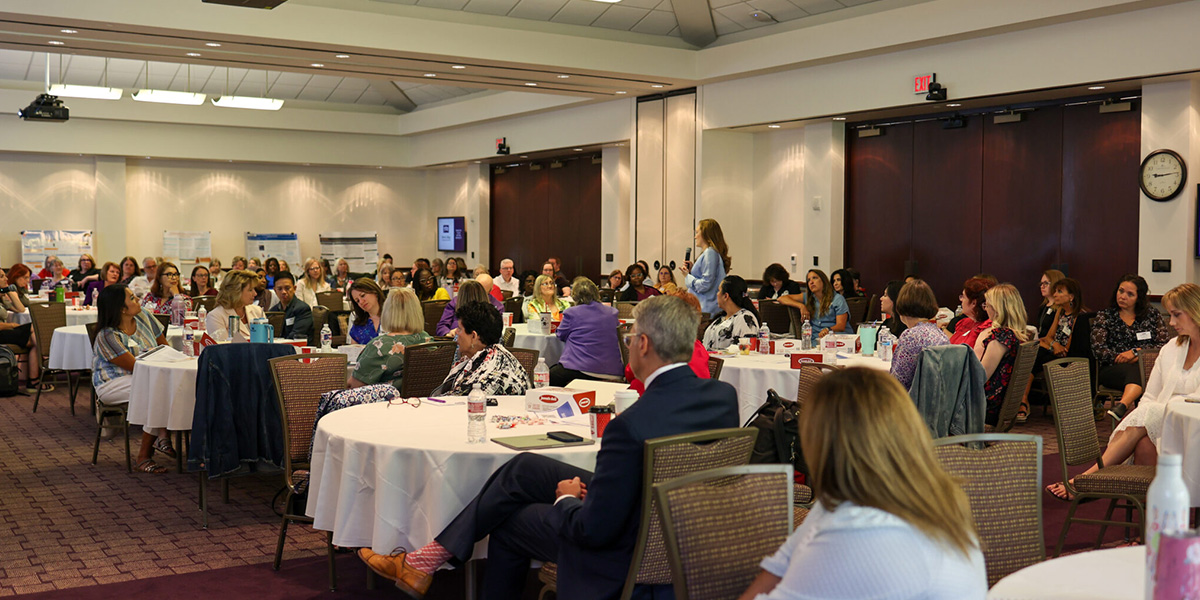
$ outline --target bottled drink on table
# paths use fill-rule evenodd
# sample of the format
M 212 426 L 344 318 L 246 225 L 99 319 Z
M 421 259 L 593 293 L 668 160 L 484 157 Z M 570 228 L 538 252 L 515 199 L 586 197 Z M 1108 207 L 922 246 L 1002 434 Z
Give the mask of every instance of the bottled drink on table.
M 171 305 L 171 317 L 170 324 L 174 326 L 181 326 L 185 324 L 186 306 L 186 301 L 181 294 L 176 294 L 172 300 Z
M 544 358 L 539 357 L 538 362 L 534 370 L 534 387 L 537 388 L 549 387 L 549 370 Z
M 760 326 L 758 334 L 758 352 L 763 355 L 770 354 L 770 331 L 768 326 L 764 321 Z
M 183 334 L 183 351 L 186 356 L 190 357 L 195 356 L 194 337 L 194 331 L 189 327 L 185 326 Z
M 1147 492 L 1146 517 L 1144 534 L 1146 546 L 1145 598 L 1149 599 L 1154 598 L 1154 584 L 1160 538 L 1164 533 L 1188 530 L 1190 500 L 1189 493 L 1182 477 L 1182 456 L 1178 454 L 1159 453 L 1155 477 Z
M 332 338 L 331 330 L 327 322 L 322 328 L 320 335 L 322 352 L 327 352 L 332 350 L 331 344 Z
M 881 332 L 879 336 L 877 355 L 882 360 L 886 362 L 891 362 L 896 340 L 887 327 L 881 326 Z
M 486 442 L 486 397 L 479 384 L 475 384 L 468 397 L 467 405 L 468 413 L 468 443 L 474 444 Z
M 199 310 L 197 314 L 198 321 L 197 326 L 197 332 L 204 332 L 206 329 L 206 324 L 207 312 L 206 308 L 202 305 Z
M 813 349 L 813 329 L 810 320 L 805 320 L 802 326 L 801 337 L 802 337 L 801 348 L 804 349 Z

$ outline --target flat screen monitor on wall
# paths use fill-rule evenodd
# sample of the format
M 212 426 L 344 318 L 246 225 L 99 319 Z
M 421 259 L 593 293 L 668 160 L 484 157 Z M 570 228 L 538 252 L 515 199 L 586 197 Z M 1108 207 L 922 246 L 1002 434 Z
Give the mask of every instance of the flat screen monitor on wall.
M 438 234 L 437 232 L 438 246 L 438 251 L 443 252 L 465 252 L 465 217 L 439 217 L 437 220 Z

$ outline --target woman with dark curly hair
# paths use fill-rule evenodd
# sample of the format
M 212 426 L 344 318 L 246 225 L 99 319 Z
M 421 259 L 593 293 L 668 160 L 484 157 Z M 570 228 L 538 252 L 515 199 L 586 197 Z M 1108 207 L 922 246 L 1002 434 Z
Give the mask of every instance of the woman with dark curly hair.
M 758 293 L 757 298 L 761 300 L 776 299 L 781 296 L 792 294 L 802 294 L 802 289 L 800 283 L 790 279 L 790 273 L 780 263 L 773 263 L 765 269 L 762 276 L 763 284 Z
M 520 363 L 500 342 L 503 326 L 500 313 L 487 302 L 469 302 L 458 308 L 456 315 L 460 327 L 455 339 L 458 345 L 458 360 L 452 367 L 447 377 L 432 395 L 467 396 L 478 383 L 484 393 L 490 395 L 524 395 L 529 388 L 529 376 Z
M 1135 274 L 1127 274 L 1121 278 L 1114 292 L 1108 308 L 1099 311 L 1092 320 L 1091 338 L 1092 350 L 1099 368 L 1097 378 L 1099 385 L 1123 391 L 1120 401 L 1108 413 L 1120 421 L 1132 407 L 1134 401 L 1142 395 L 1141 374 L 1137 366 L 1139 350 L 1160 348 L 1168 341 L 1168 332 L 1160 312 L 1149 305 L 1148 286 L 1145 279 Z

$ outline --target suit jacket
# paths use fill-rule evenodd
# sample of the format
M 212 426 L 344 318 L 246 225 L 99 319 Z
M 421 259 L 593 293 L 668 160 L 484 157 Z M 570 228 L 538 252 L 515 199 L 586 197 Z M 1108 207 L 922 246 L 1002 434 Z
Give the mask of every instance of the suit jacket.
M 297 296 L 293 298 L 285 309 L 281 304 L 276 304 L 271 310 L 275 312 L 285 312 L 285 323 L 283 331 L 279 333 L 281 337 L 289 339 L 309 339 L 313 326 L 313 321 L 311 307 Z
M 641 518 L 642 473 L 645 443 L 648 439 L 707 430 L 739 426 L 736 391 L 731 385 L 717 380 L 699 378 L 685 365 L 660 374 L 635 404 L 609 423 L 605 431 L 585 501 L 569 498 L 559 501 L 548 514 L 549 524 L 560 532 L 561 541 L 558 559 L 558 588 L 560 597 L 575 600 L 615 599 L 619 597 L 629 568 Z M 639 589 L 633 597 L 674 597 L 669 590 Z

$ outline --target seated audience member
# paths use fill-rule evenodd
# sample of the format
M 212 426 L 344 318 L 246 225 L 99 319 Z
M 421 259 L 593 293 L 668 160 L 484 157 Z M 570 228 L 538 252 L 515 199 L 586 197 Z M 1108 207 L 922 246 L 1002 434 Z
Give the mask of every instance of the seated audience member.
M 47 277 L 40 278 L 38 286 L 38 289 L 48 289 L 52 290 L 60 285 L 65 285 L 68 291 L 72 290 L 72 283 L 68 277 L 69 273 L 63 265 L 62 261 L 56 257 L 52 257 L 47 261 L 50 266 L 42 271 L 47 273 Z
M 18 324 L 9 322 L 9 313 L 22 313 L 27 310 L 18 294 L 16 285 L 10 282 L 4 270 L 0 268 L 0 344 L 12 345 L 21 348 L 31 348 L 30 354 L 20 358 L 20 371 L 27 371 L 26 380 L 31 386 L 36 388 L 37 382 L 39 363 L 38 359 L 28 360 L 29 356 L 34 356 L 33 350 L 32 323 Z M 26 278 L 28 271 L 26 267 Z
M 335 271 L 330 284 L 331 288 L 343 292 L 347 292 L 349 288 L 353 283 L 349 269 L 348 261 L 340 257 L 335 264 Z
M 77 267 L 69 272 L 68 276 L 76 290 L 83 290 L 89 282 L 99 281 L 100 277 L 100 271 L 96 266 L 94 258 L 89 254 L 84 253 L 80 256 Z
M 353 311 L 349 336 L 354 344 L 365 344 L 378 336 L 382 305 L 385 301 L 384 293 L 374 281 L 366 276 L 356 280 L 350 287 L 350 294 Z
M 987 379 L 985 383 L 986 409 L 985 424 L 996 425 L 1005 393 L 1013 377 L 1013 368 L 1020 344 L 1029 340 L 1026 324 L 1027 319 L 1023 301 L 1015 286 L 1005 283 L 990 287 L 985 296 L 985 308 L 990 326 L 979 335 L 974 348 L 974 352 L 983 365 Z M 1020 385 L 1026 385 L 1028 380 L 1022 373 L 1017 379 Z
M 265 272 L 266 288 L 274 288 L 274 276 L 281 271 L 279 261 L 276 257 L 268 257 L 263 264 L 263 268 Z
M 400 269 L 393 269 L 392 273 L 389 279 L 389 288 L 400 288 L 407 287 L 407 271 Z
M 285 259 L 279 259 L 279 271 L 281 272 L 286 271 L 290 272 L 290 266 Z
M 552 267 L 552 271 L 556 285 L 561 293 L 565 288 L 569 288 L 569 281 L 563 273 L 561 267 L 561 262 L 559 258 L 552 256 L 547 261 Z M 647 266 L 646 271 L 647 275 L 650 272 Z M 562 295 L 566 296 L 570 294 L 563 293 Z
M 605 288 L 613 290 L 615 292 L 620 291 L 624 288 L 625 284 L 624 276 L 623 272 L 618 269 L 614 269 L 609 275 L 605 281 Z
M 1147 457 L 1147 464 L 1155 464 L 1158 449 L 1163 433 L 1163 422 L 1167 404 L 1200 396 L 1200 369 L 1194 368 L 1200 355 L 1200 343 L 1194 346 L 1190 343 L 1193 338 L 1200 340 L 1200 287 L 1192 283 L 1183 283 L 1162 296 L 1162 304 L 1170 316 L 1170 323 L 1179 335 L 1162 346 L 1138 406 L 1124 415 L 1113 432 L 1101 458 L 1103 465 L 1121 465 L 1137 450 L 1137 460 L 1140 464 Z M 1063 500 L 1072 499 L 1061 482 L 1046 487 L 1052 494 Z M 1084 474 L 1094 473 L 1100 467 L 1092 466 Z
M 533 297 L 536 287 L 535 283 L 538 276 L 537 272 L 531 270 L 527 270 L 521 274 L 522 297 L 527 299 Z
M 157 276 L 150 290 L 142 299 L 141 305 L 152 313 L 163 314 L 170 314 L 173 300 L 176 295 L 183 295 L 185 303 L 185 310 L 191 310 L 191 299 L 184 294 L 184 290 L 180 280 L 181 276 L 179 269 L 172 262 L 163 262 L 156 267 Z
M 380 555 L 364 547 L 357 554 L 374 572 L 394 581 L 399 589 L 418 598 L 426 593 L 438 568 L 449 561 L 458 566 L 468 561 L 477 542 L 488 537 L 488 563 L 482 588 L 500 598 L 520 598 L 533 559 L 558 563 L 557 593 L 560 598 L 618 598 L 628 571 L 640 521 L 644 441 L 648 439 L 738 426 L 737 397 L 733 387 L 723 382 L 699 379 L 683 365 L 690 355 L 700 318 L 679 298 L 660 295 L 637 305 L 629 355 L 636 377 L 647 382 L 646 391 L 634 405 L 608 424 L 593 473 L 534 453 L 520 453 L 491 476 L 477 496 L 430 543 L 414 552 Z M 671 597 L 670 586 L 638 586 L 633 597 Z M 487 305 L 474 304 L 459 310 L 486 311 L 493 334 L 499 336 L 499 316 Z M 474 329 L 474 316 L 459 315 L 465 330 Z
M 571 284 L 575 305 L 565 310 L 555 336 L 563 343 L 563 351 L 559 362 L 550 367 L 550 386 L 563 386 L 576 379 L 601 380 L 620 380 L 624 370 L 617 334 L 618 321 L 616 308 L 606 306 L 599 301 L 599 291 L 593 281 L 583 276 L 575 278 Z
M 300 279 L 296 283 L 296 296 L 311 307 L 317 305 L 317 294 L 331 290 L 331 285 L 325 280 L 322 264 L 315 258 L 308 258 L 304 264 L 304 271 Z
M 670 266 L 664 265 L 659 268 L 658 273 L 657 282 L 654 287 L 661 293 L 665 293 L 664 288 L 667 284 L 674 286 L 676 284 L 673 271 Z
M 254 303 L 265 311 L 279 302 L 276 296 L 272 287 L 267 285 L 267 275 L 264 267 L 260 267 L 254 270 L 259 281 L 256 298 Z
M 1120 421 L 1133 406 L 1133 402 L 1143 393 L 1138 365 L 1138 352 L 1144 349 L 1158 349 L 1167 342 L 1168 333 L 1160 312 L 1149 304 L 1147 282 L 1137 274 L 1127 274 L 1121 278 L 1111 300 L 1110 307 L 1097 312 L 1091 323 L 1092 351 L 1098 366 L 1097 381 L 1102 386 L 1123 391 L 1119 404 L 1113 406 L 1108 413 Z
M 715 351 L 723 350 L 732 344 L 736 344 L 741 337 L 757 337 L 759 332 L 759 315 L 748 295 L 748 287 L 744 279 L 735 275 L 729 275 L 722 280 L 717 296 L 719 312 L 713 315 L 713 320 L 702 337 L 706 350 Z
M 696 339 L 693 343 L 692 357 L 688 362 L 688 366 L 700 379 L 709 379 L 711 375 L 708 363 L 710 355 L 700 339 Z M 663 294 L 679 298 L 686 302 L 692 309 L 696 317 L 700 319 L 701 313 L 699 299 L 681 287 L 674 290 Z M 630 388 L 641 394 L 645 392 L 645 385 L 633 372 L 631 365 L 627 364 L 624 369 L 625 379 L 630 383 Z
M 186 290 L 189 295 L 193 297 L 208 296 L 216 296 L 219 292 L 213 285 L 213 280 L 208 269 L 202 265 L 196 265 L 193 269 L 189 279 L 190 285 L 190 289 Z
M 11 267 L 7 272 L 8 285 L 16 295 L 15 300 L 15 306 L 8 308 L 10 312 L 22 313 L 26 312 L 29 302 L 27 295 L 31 279 L 31 271 L 25 264 L 18 262 Z
M 552 320 L 560 320 L 562 311 L 569 307 L 570 303 L 556 294 L 557 285 L 551 277 L 546 275 L 539 275 L 535 281 L 535 288 L 539 293 L 524 302 L 523 308 L 527 322 L 533 320 L 539 319 L 542 312 L 550 312 Z
M 490 297 L 494 300 L 493 304 L 503 313 L 504 311 L 503 303 L 504 299 L 502 292 L 495 284 L 495 280 L 486 272 L 477 273 L 475 278 L 484 288 Z
M 138 301 L 126 285 L 116 284 L 102 289 L 97 302 L 98 308 L 97 322 L 100 328 L 93 349 L 92 381 L 97 402 L 104 405 L 120 405 L 129 403 L 135 357 L 145 351 L 167 343 L 164 328 L 148 310 L 140 306 Z M 153 462 L 153 454 L 156 450 L 171 459 L 177 458 L 177 452 L 172 446 L 166 429 L 143 427 L 142 442 L 135 461 L 138 472 L 158 474 L 165 473 L 167 469 Z M 163 271 L 174 266 L 165 262 Z
M 848 315 L 848 305 L 842 295 L 834 291 L 825 273 L 817 268 L 808 272 L 806 277 L 807 289 L 803 295 L 790 295 L 779 297 L 780 303 L 800 309 L 804 319 L 810 320 L 813 332 L 813 342 L 831 333 L 839 333 L 847 331 Z
M 358 366 L 348 380 L 348 388 L 358 388 L 375 384 L 389 384 L 398 390 L 401 386 L 404 366 L 404 352 L 407 347 L 431 341 L 431 337 L 424 329 L 424 316 L 420 302 L 411 289 L 401 287 L 390 289 L 381 312 L 381 334 L 366 344 L 358 360 Z
M 451 300 L 445 289 L 439 286 L 437 277 L 435 277 L 430 269 L 420 269 L 414 277 L 414 290 L 418 297 L 422 302 L 426 301 Z
M 787 600 L 803 598 L 920 598 L 926 600 L 983 599 L 988 590 L 986 569 L 968 499 L 957 481 L 945 472 L 934 455 L 930 433 L 904 389 L 891 377 L 869 368 L 849 368 L 822 376 L 799 418 L 803 453 L 809 465 L 816 502 L 808 516 L 775 554 L 761 561 L 762 571 L 738 600 Z
M 377 267 L 375 280 L 382 290 L 390 287 L 391 276 L 395 269 L 391 264 L 381 260 Z
M 249 342 L 250 336 L 249 324 L 252 320 L 265 317 L 263 309 L 253 303 L 258 295 L 259 278 L 255 273 L 245 270 L 228 270 L 224 279 L 213 310 L 208 312 L 205 325 L 207 334 L 217 341 Z M 237 328 L 231 332 L 229 321 L 231 316 L 236 316 L 238 321 Z
M 1031 315 L 1031 324 L 1037 326 L 1039 339 L 1046 337 L 1057 311 L 1052 298 L 1055 284 L 1066 277 L 1062 272 L 1054 269 L 1050 269 L 1043 272 L 1039 284 L 1041 299 L 1038 309 Z
M 98 297 L 99 291 L 106 287 L 120 282 L 120 269 L 115 263 L 109 262 L 104 264 L 100 271 L 102 278 L 97 281 L 92 281 L 87 283 L 83 291 L 84 304 L 90 306 L 94 305 L 94 300 Z
M 434 258 L 430 264 L 430 269 L 438 279 L 440 285 L 441 280 L 445 275 L 445 264 L 441 258 Z
M 389 253 L 384 253 L 382 256 L 382 260 L 388 264 L 394 266 L 394 260 L 391 254 Z
M 445 273 L 441 279 L 439 285 L 446 289 L 447 293 L 452 296 L 457 295 L 460 284 L 470 278 L 464 267 L 460 269 L 460 264 L 456 258 L 452 257 L 445 262 L 444 271 Z
M 425 258 L 419 258 L 413 261 L 413 265 L 410 271 L 409 280 L 412 281 L 416 279 L 417 272 L 422 269 L 429 269 L 431 268 L 429 259 Z
M 482 274 L 489 274 L 488 268 L 483 265 L 477 265 L 472 271 L 472 278 L 476 278 Z
M 680 269 L 684 276 L 684 287 L 699 299 L 704 313 L 715 314 L 719 309 L 716 297 L 721 282 L 730 271 L 732 261 L 719 223 L 713 219 L 702 219 L 695 230 L 694 239 L 700 252 L 694 264 L 686 259 Z
M 57 274 L 57 279 L 61 280 L 69 275 L 69 271 L 64 268 L 61 260 L 55 255 L 48 255 L 44 261 L 44 267 L 37 274 L 37 279 L 42 280 L 53 279 Z
M 897 280 L 893 280 L 888 282 L 887 286 L 884 291 L 880 296 L 880 304 L 881 316 L 884 320 L 884 326 L 888 328 L 893 335 L 899 337 L 907 327 L 903 321 L 899 318 L 895 308 L 895 303 L 902 288 L 904 282 Z M 935 314 L 936 312 L 936 299 L 935 301 Z
M 830 278 L 830 282 L 834 291 L 839 294 L 844 298 L 859 297 L 861 294 L 857 288 L 857 282 L 848 270 L 844 268 L 833 272 Z
M 509 292 L 511 296 L 519 296 L 521 293 L 521 283 L 519 278 L 515 273 L 514 263 L 511 259 L 505 258 L 500 263 L 499 276 L 494 279 L 494 285 L 502 292 Z
M 1083 292 L 1079 282 L 1070 278 L 1062 278 L 1053 284 L 1050 306 L 1053 310 L 1051 322 L 1044 335 L 1040 337 L 1038 355 L 1034 365 L 1033 373 L 1040 373 L 1046 363 L 1056 359 L 1066 357 L 1073 341 L 1073 335 L 1078 315 L 1088 311 L 1083 303 Z M 1090 340 L 1086 340 L 1082 343 L 1090 344 Z
M 253 272 L 257 272 L 257 270 L 265 267 L 257 257 L 252 257 L 248 259 L 247 269 Z
M 131 256 L 127 256 L 122 259 L 120 264 L 121 274 L 120 283 L 128 285 L 136 278 L 141 276 L 142 272 L 136 259 Z
M 436 326 L 435 333 L 439 336 L 454 336 L 458 328 L 458 324 L 455 316 L 457 308 L 471 302 L 480 302 L 489 303 L 499 311 L 503 313 L 503 304 L 497 301 L 488 294 L 483 283 L 476 280 L 465 280 L 459 288 L 459 295 L 444 306 L 443 313 Z
M 479 385 L 484 393 L 490 395 L 524 395 L 529 386 L 529 376 L 520 363 L 500 342 L 503 327 L 500 313 L 488 302 L 467 302 L 459 307 L 455 315 L 460 323 L 455 338 L 458 345 L 458 359 L 443 382 L 432 395 L 467 396 L 475 385 Z
M 556 263 L 549 261 L 543 264 L 542 268 L 541 275 L 547 277 L 554 283 L 556 296 L 562 297 L 564 288 L 569 287 L 569 282 L 557 274 Z
M 866 290 L 863 284 L 862 276 L 858 270 L 847 266 L 845 269 L 849 274 L 855 283 L 856 290 L 859 296 L 866 296 Z
M 157 274 L 158 264 L 162 262 L 161 258 L 146 256 L 142 262 L 142 275 L 135 277 L 128 285 L 135 295 L 140 299 L 144 297 L 150 290 L 153 283 L 158 280 Z
M 239 256 L 235 256 L 231 262 L 231 270 L 248 270 L 249 264 L 245 257 Z
M 627 268 L 626 273 L 626 278 L 629 283 L 628 287 L 618 295 L 617 300 L 622 301 L 641 301 L 653 296 L 660 295 L 661 291 L 647 284 L 646 279 L 647 273 L 640 264 L 634 263 Z
M 901 286 L 895 305 L 895 313 L 906 328 L 899 336 L 892 360 L 891 373 L 906 389 L 910 387 L 916 371 L 916 366 L 921 352 L 928 347 L 949 344 L 948 338 L 937 326 L 934 321 L 938 308 L 936 298 L 930 287 L 922 280 L 916 279 Z
M 986 302 L 985 293 L 996 283 L 989 283 L 986 279 L 975 277 L 966 281 L 959 298 L 962 313 L 961 317 L 956 323 L 952 322 L 953 329 L 947 331 L 950 335 L 950 343 L 955 344 L 962 344 L 974 348 L 975 343 L 982 332 L 991 326 L 985 306 Z
M 773 263 L 765 269 L 762 276 L 763 284 L 758 291 L 757 299 L 763 300 L 777 299 L 781 296 L 792 294 L 802 294 L 800 283 L 790 279 L 790 273 L 780 263 Z
M 219 259 L 214 257 L 210 261 L 208 268 L 210 276 L 210 285 L 215 287 L 219 284 L 223 272 L 222 268 L 222 264 Z
M 311 307 L 296 296 L 294 276 L 288 271 L 282 271 L 275 275 L 275 292 L 280 302 L 272 307 L 271 312 L 284 312 L 284 326 L 282 331 L 277 333 L 278 337 L 296 340 L 308 340 L 313 328 L 313 321 Z

